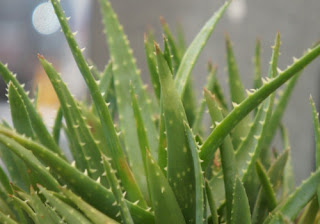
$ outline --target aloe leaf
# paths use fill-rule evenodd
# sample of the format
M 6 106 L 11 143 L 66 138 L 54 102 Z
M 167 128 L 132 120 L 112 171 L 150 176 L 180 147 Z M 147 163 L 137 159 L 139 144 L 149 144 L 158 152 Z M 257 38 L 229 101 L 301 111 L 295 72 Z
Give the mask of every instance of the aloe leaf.
M 234 186 L 234 194 L 233 199 L 234 197 L 232 211 L 231 223 L 234 224 L 244 223 L 249 224 L 251 223 L 251 219 L 250 210 L 249 204 L 245 189 L 240 179 L 236 178 Z
M 222 143 L 220 147 L 220 152 L 224 182 L 225 190 L 225 194 L 227 210 L 227 222 L 231 222 L 231 217 L 233 198 L 233 194 L 235 182 L 235 178 L 237 174 L 235 154 L 230 136 L 226 136 Z M 216 99 L 214 95 L 212 95 L 209 91 L 205 89 L 204 93 L 212 121 L 216 126 L 223 118 L 221 111 L 222 109 L 220 108 Z
M 316 112 L 316 107 L 314 102 L 311 96 L 310 97 L 310 102 L 312 109 L 313 120 L 314 130 L 315 145 L 316 157 L 316 168 L 317 170 L 320 166 L 320 132 L 319 119 L 319 115 L 317 111 Z M 320 206 L 320 187 L 318 187 L 317 192 L 317 193 L 319 204 Z
M 150 78 L 153 88 L 156 97 L 160 102 L 160 84 L 158 72 L 156 66 L 156 56 L 154 55 L 153 38 L 152 34 L 150 31 L 149 33 L 144 35 L 144 41 L 146 58 L 148 66 L 150 77 Z
M 76 154 L 81 156 L 77 157 L 82 159 L 82 161 L 75 161 L 77 166 L 82 172 L 87 169 L 88 174 L 91 178 L 95 179 L 99 178 L 104 171 L 103 167 L 101 163 L 100 150 L 98 143 L 93 137 L 79 108 L 79 107 L 69 91 L 66 85 L 63 81 L 59 75 L 54 69 L 52 65 L 41 56 L 38 56 L 42 65 L 50 80 L 52 84 L 59 99 L 60 103 L 64 116 L 71 138 L 75 146 Z M 78 166 L 77 163 L 84 164 L 84 167 Z M 100 178 L 105 179 L 105 176 Z M 103 152 L 107 155 L 106 151 Z
M 0 196 L 4 202 L 4 204 L 0 206 L 2 211 L 4 211 L 7 206 L 8 211 L 5 213 L 9 214 L 14 213 L 18 218 L 19 216 L 20 221 L 25 221 L 25 217 L 20 207 L 19 208 L 10 197 L 14 193 L 12 188 L 8 177 L 4 170 L 0 166 L 0 182 L 2 186 L 2 187 L 0 190 Z
M 246 98 L 245 93 L 245 89 L 241 81 L 235 58 L 233 51 L 231 42 L 228 35 L 226 33 L 225 40 L 226 38 L 227 59 L 228 71 L 228 75 L 229 79 L 228 80 L 230 88 L 231 101 L 232 101 L 234 107 L 238 105 L 240 103 Z M 234 146 L 235 150 L 237 148 L 241 142 L 241 138 L 247 135 L 250 129 L 249 125 L 250 121 L 250 117 L 248 116 L 244 118 L 243 118 L 241 122 L 235 127 L 232 133 L 232 139 Z
M 149 145 L 148 141 L 144 124 L 142 119 L 141 110 L 139 107 L 137 99 L 137 94 L 136 96 L 134 88 L 131 83 L 130 86 L 130 91 L 132 102 L 132 106 L 134 113 L 135 120 L 137 131 L 140 148 L 140 150 L 142 157 L 144 168 L 146 173 L 147 168 L 146 165 L 146 150 L 149 149 Z
M 268 176 L 266 171 L 260 161 L 257 161 L 256 164 L 256 170 L 261 184 L 262 188 L 266 195 L 266 200 L 269 210 L 273 210 L 276 207 L 277 203 L 277 202 L 274 190 L 273 190 L 271 182 Z
M 7 217 L 9 216 L 5 214 L 0 211 L 0 221 L 1 223 L 12 224 L 18 224 L 18 223 L 9 217 Z
M 163 53 L 164 57 L 168 64 L 168 66 L 172 74 L 174 74 L 173 69 L 172 61 L 171 58 L 171 54 L 168 44 L 168 40 L 166 36 L 163 36 L 164 46 L 164 51 Z
M 198 133 L 200 131 L 201 127 L 201 123 L 203 116 L 206 104 L 206 101 L 204 96 L 203 99 L 202 99 L 194 121 L 192 127 L 193 127 L 193 131 L 194 133 Z M 216 78 L 215 78 L 217 70 L 217 66 L 213 66 L 209 65 L 209 74 L 207 79 L 207 83 L 205 87 L 207 89 L 212 92 L 213 92 L 213 88 L 215 81 Z
M 112 73 L 112 62 L 109 62 L 105 68 L 103 72 L 99 81 L 99 88 L 101 92 L 102 93 L 103 93 L 105 99 L 107 98 L 110 86 L 111 86 L 112 78 L 113 74 Z
M 256 41 L 255 53 L 254 60 L 254 79 L 253 88 L 256 89 L 260 88 L 263 84 L 261 80 L 261 46 L 261 40 L 258 38 Z
M 111 164 L 109 161 L 113 159 L 107 157 L 104 155 L 102 155 L 102 159 L 104 164 L 106 175 L 108 179 L 109 184 L 110 182 L 111 189 L 115 198 L 115 202 L 114 204 L 118 206 L 120 211 L 116 216 L 120 216 L 121 214 L 122 222 L 125 224 L 131 224 L 135 223 L 133 221 L 129 210 L 127 204 L 124 199 L 126 193 L 121 190 L 121 185 L 120 187 L 119 182 L 115 174 L 116 171 L 112 169 Z
M 16 205 L 17 207 L 18 205 L 20 209 L 26 213 L 26 215 L 28 215 L 36 224 L 37 220 L 37 219 L 34 212 L 31 208 L 27 203 L 27 201 L 24 201 L 15 195 L 9 195 L 12 199 Z M 23 222 L 26 223 L 27 223 L 27 221 Z
M 84 201 L 78 196 L 71 191 L 66 188 L 61 188 L 60 190 L 75 204 L 76 204 L 79 209 L 94 223 L 99 224 L 107 224 L 105 223 L 111 224 L 115 224 L 119 223 L 110 218 Z
M 168 182 L 166 178 L 158 166 L 152 158 L 151 154 L 147 151 L 146 155 L 149 159 L 146 159 L 147 167 L 147 179 L 154 211 L 155 215 L 155 223 L 169 223 L 184 224 L 185 222 L 184 218 L 174 193 Z M 151 175 L 156 174 L 158 175 Z
M 175 84 L 177 91 L 180 96 L 183 96 L 184 91 L 190 75 L 196 61 L 199 55 L 215 27 L 217 23 L 220 19 L 231 1 L 227 1 L 207 22 L 192 42 L 186 51 L 180 63 L 175 79 Z
M 217 78 L 215 77 L 214 83 L 212 91 L 216 96 L 224 110 L 227 111 L 228 111 L 228 107 L 224 94 L 222 90 L 222 88 Z
M 205 186 L 203 174 L 201 167 L 201 162 L 199 157 L 197 144 L 194 138 L 192 131 L 186 122 L 184 122 L 186 136 L 188 141 L 188 146 L 190 149 L 192 155 L 194 171 L 195 175 L 195 208 L 195 223 L 198 224 L 203 223 L 205 211 L 204 202 L 204 192 Z
M 47 224 L 52 223 L 57 224 L 61 222 L 61 219 L 56 212 L 50 209 L 50 207 L 43 203 L 39 195 L 39 192 L 34 190 L 32 187 L 30 190 L 31 194 L 32 195 L 28 195 L 23 192 L 19 192 L 18 190 L 18 195 L 22 196 L 23 197 L 30 202 L 31 207 L 32 207 L 39 222 L 39 223 L 43 223 L 44 221 L 44 219 Z
M 155 126 L 152 120 L 151 105 L 151 100 L 147 96 L 140 77 L 140 71 L 137 70 L 136 64 L 129 43 L 117 18 L 117 17 L 112 8 L 109 1 L 100 0 L 101 9 L 107 37 L 106 39 L 108 44 L 113 65 L 113 76 L 117 98 L 117 104 L 119 113 L 120 127 L 122 131 L 129 160 L 133 171 L 139 185 L 143 192 L 147 192 L 144 175 L 142 159 L 139 149 L 139 144 L 137 138 L 137 134 L 134 128 L 134 116 L 133 111 L 130 105 L 131 103 L 130 93 L 128 92 L 130 79 L 135 87 L 138 101 L 141 108 L 142 117 L 146 128 L 148 130 L 147 134 L 151 152 L 155 159 L 157 156 L 157 134 Z
M 62 216 L 67 223 L 74 224 L 81 223 L 86 224 L 90 224 L 91 222 L 77 210 L 69 205 L 63 202 L 54 196 L 51 192 L 40 186 L 38 186 L 40 190 L 40 192 L 39 193 L 43 195 L 46 199 L 49 204 L 54 208 L 56 212 Z
M 215 203 L 215 199 L 212 193 L 212 190 L 208 182 L 206 181 L 205 183 L 207 199 L 208 201 L 209 207 L 211 214 L 212 220 L 212 224 L 219 224 L 217 211 Z
M 16 78 L 16 75 L 12 74 L 8 69 L 7 66 L 0 63 L 0 74 L 6 83 L 8 83 L 11 81 L 16 88 L 23 101 L 31 121 L 32 121 L 32 127 L 35 133 L 42 144 L 46 146 L 53 151 L 63 158 L 65 158 L 61 150 L 56 143 L 48 131 L 41 117 L 36 110 L 28 96 L 27 92 L 23 89 L 24 84 L 20 84 Z
M 161 170 L 163 171 L 164 175 L 167 175 L 167 140 L 165 122 L 165 117 L 163 111 L 163 104 L 160 98 L 160 114 L 159 131 L 159 135 L 158 154 L 158 164 Z
M 279 213 L 280 213 L 286 218 L 290 220 L 294 220 L 301 210 L 312 198 L 317 192 L 317 190 L 320 180 L 320 169 L 317 169 L 317 171 L 311 174 L 311 175 L 308 179 L 304 180 L 300 186 L 288 197 L 286 198 L 284 202 L 277 206 L 269 216 L 264 223 L 265 224 L 276 223 L 273 219 L 273 215 Z
M 26 171 L 25 164 L 23 164 L 19 158 L 4 145 L 0 145 L 0 152 L 1 158 L 7 169 L 10 177 L 11 182 L 15 183 L 17 185 L 27 191 L 30 184 L 30 179 L 29 181 L 28 175 L 23 175 Z
M 8 89 L 8 95 L 9 103 L 11 111 L 11 115 L 13 124 L 18 133 L 23 134 L 34 139 L 34 135 L 30 120 L 26 109 L 23 101 L 17 89 L 12 83 L 13 82 L 9 82 Z
M 119 217 L 115 217 L 119 210 L 119 209 L 113 205 L 115 199 L 111 191 L 107 189 L 100 184 L 90 178 L 84 173 L 81 172 L 65 161 L 43 146 L 37 143 L 27 139 L 11 131 L 0 127 L 0 139 L 8 140 L 10 144 L 10 150 L 23 149 L 15 141 L 23 145 L 41 158 L 44 163 L 50 167 L 54 171 L 61 176 L 65 183 L 87 202 L 96 208 L 112 218 L 119 220 Z M 140 223 L 154 223 L 152 214 L 142 209 L 142 208 L 127 201 L 130 211 L 135 222 Z M 25 161 L 33 164 L 35 162 L 29 156 L 29 151 L 24 148 L 22 153 L 24 156 Z M 4 134 L 10 138 L 5 137 L 1 134 Z M 16 139 L 14 141 L 10 139 Z M 46 169 L 40 169 L 43 171 Z
M 319 211 L 319 204 L 317 198 L 318 197 L 314 197 L 313 199 L 306 208 L 303 212 L 297 224 L 316 223 L 315 220 Z
M 139 200 L 141 205 L 145 204 L 135 178 L 140 178 L 139 179 L 140 186 L 145 186 L 141 183 L 145 182 L 143 175 L 140 173 L 134 177 L 130 169 L 123 152 L 109 111 L 107 106 L 95 80 L 92 76 L 89 67 L 86 62 L 79 47 L 78 46 L 73 34 L 70 29 L 65 15 L 58 0 L 51 0 L 54 9 L 66 38 L 66 39 L 73 54 L 74 58 L 87 85 L 91 94 L 92 98 L 99 115 L 105 135 L 106 142 L 108 143 L 108 149 L 110 149 L 113 160 L 112 165 L 117 171 L 124 187 L 127 191 L 131 201 Z M 119 68 L 118 61 L 112 60 L 113 76 L 115 87 L 118 80 L 114 79 L 117 77 L 129 81 L 125 78 L 118 74 L 117 66 Z M 114 19 L 115 15 L 110 6 L 109 2 L 105 2 L 102 6 L 105 13 L 113 16 L 108 18 L 114 23 L 118 23 Z M 139 152 L 129 150 L 133 157 L 140 161 L 141 157 Z M 130 156 L 131 162 L 135 164 L 134 168 L 141 172 L 140 163 L 134 160 L 133 162 Z M 133 114 L 124 118 L 130 120 L 126 125 L 132 126 L 133 118 Z M 124 134 L 125 130 L 122 129 L 124 136 L 128 136 L 128 140 L 132 140 L 133 136 L 128 133 Z M 120 40 L 119 36 L 123 36 L 116 32 L 117 38 L 114 39 Z M 148 130 L 148 133 L 153 133 L 152 129 L 147 126 Z M 117 101 L 123 96 L 117 93 Z M 105 22 L 110 23 L 107 18 Z M 134 146 L 129 148 L 132 149 L 136 147 Z M 124 47 L 120 47 L 117 51 Z M 128 51 L 125 55 L 129 54 Z M 130 60 L 128 63 L 132 63 Z M 127 145 L 128 148 L 131 145 Z M 128 85 L 125 89 L 127 90 Z M 122 55 L 123 52 L 119 54 Z M 117 46 L 113 46 L 112 48 Z M 121 110 L 123 109 L 117 108 Z
M 186 220 L 194 220 L 196 210 L 195 199 L 195 172 L 193 164 L 192 154 L 187 144 L 187 139 L 185 135 L 184 124 L 187 118 L 179 95 L 175 89 L 174 82 L 170 70 L 158 45 L 155 43 L 161 88 L 161 100 L 163 108 L 167 138 L 168 158 L 168 169 L 167 174 L 170 185 L 175 194 L 183 214 Z
M 7 176 L 2 167 L 0 167 L 0 182 L 2 186 L 8 194 L 12 194 L 13 192 L 11 187 L 10 184 L 8 176 Z
M 51 189 L 57 190 L 57 186 L 58 184 L 56 181 L 47 170 L 32 153 L 25 148 L 20 145 L 10 138 L 7 137 L 2 134 L 0 134 L 0 143 L 5 146 L 13 152 L 25 162 L 29 167 L 33 169 L 32 171 L 34 171 L 39 178 L 37 179 L 42 180 L 42 185 L 47 186 Z
M 291 151 L 289 151 L 288 158 L 287 162 L 285 166 L 282 181 L 283 181 L 282 188 L 282 193 L 281 197 L 284 198 L 285 198 L 294 190 L 295 186 L 293 170 L 292 166 Z M 284 140 L 288 142 L 287 148 L 291 149 L 290 148 L 289 141 L 287 131 L 285 130 L 281 132 L 284 133 L 287 140 Z
M 317 169 L 320 165 L 320 131 L 319 120 L 318 116 L 319 116 L 317 111 L 316 108 L 315 104 L 311 96 L 310 97 L 310 102 L 312 109 L 313 121 L 314 129 L 315 143 L 316 149 L 316 167 Z
M 201 147 L 200 158 L 205 161 L 202 163 L 202 167 L 207 167 L 209 163 L 212 159 L 217 148 L 221 143 L 223 141 L 224 137 L 228 135 L 235 125 L 239 123 L 239 122 L 265 99 L 283 84 L 304 68 L 308 64 L 320 54 L 320 44 L 318 46 L 312 49 L 307 53 L 297 60 L 290 66 L 286 70 L 282 72 L 276 77 L 271 80 L 267 81 L 263 86 L 254 93 L 246 98 L 239 106 L 233 109 L 229 114 L 211 133 L 207 139 Z
M 163 17 L 160 17 L 160 21 L 162 26 L 163 32 L 164 30 L 165 35 L 168 39 L 168 45 L 170 46 L 170 50 L 172 54 L 173 64 L 173 69 L 172 73 L 175 78 L 175 76 L 176 74 L 180 64 L 181 58 L 182 57 L 181 53 L 177 47 L 177 45 L 167 23 L 166 22 Z
M 289 148 L 282 153 L 272 165 L 269 169 L 267 175 L 270 179 L 270 183 L 272 184 L 273 191 L 276 192 L 280 187 L 282 182 L 282 178 L 286 164 L 287 164 L 289 153 Z M 272 209 L 268 209 L 267 206 L 267 202 L 269 199 L 265 193 L 262 189 L 260 189 L 253 209 L 252 216 L 252 223 L 258 223 L 265 218 Z
M 55 119 L 53 128 L 52 129 L 52 135 L 56 143 L 59 144 L 61 130 L 62 126 L 63 114 L 61 107 L 57 110 Z

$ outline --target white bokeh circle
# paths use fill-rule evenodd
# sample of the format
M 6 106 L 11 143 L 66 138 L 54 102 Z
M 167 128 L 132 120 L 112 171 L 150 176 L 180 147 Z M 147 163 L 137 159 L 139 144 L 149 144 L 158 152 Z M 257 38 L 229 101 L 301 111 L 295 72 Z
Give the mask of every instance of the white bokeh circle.
M 48 3 L 42 3 L 37 6 L 34 10 L 32 16 L 32 23 L 37 32 L 41 34 L 48 35 L 53 33 L 57 31 L 60 27 L 60 25 L 57 17 L 51 4 L 52 3 L 46 2 Z

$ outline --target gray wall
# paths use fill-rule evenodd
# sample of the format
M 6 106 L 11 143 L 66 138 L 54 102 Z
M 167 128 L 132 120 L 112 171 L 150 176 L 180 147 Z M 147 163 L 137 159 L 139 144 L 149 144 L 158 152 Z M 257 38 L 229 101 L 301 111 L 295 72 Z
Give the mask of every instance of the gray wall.
M 242 78 L 247 88 L 251 88 L 253 68 L 252 62 L 256 37 L 261 37 L 263 51 L 262 55 L 263 59 L 262 67 L 264 76 L 266 74 L 271 53 L 271 46 L 277 31 L 281 32 L 282 43 L 281 50 L 282 54 L 279 60 L 279 67 L 283 69 L 292 62 L 292 56 L 299 57 L 303 51 L 320 39 L 320 13 L 320 1 L 316 0 L 303 1 L 299 0 L 246 0 L 246 13 L 242 20 L 235 21 L 226 15 L 219 23 L 207 46 L 201 55 L 194 71 L 193 75 L 198 91 L 198 97 L 202 96 L 201 91 L 206 79 L 206 62 L 210 59 L 219 65 L 218 76 L 222 83 L 226 81 L 224 33 L 228 32 L 233 43 L 235 52 Z M 148 26 L 154 27 L 157 41 L 161 42 L 161 31 L 159 23 L 159 16 L 163 16 L 173 30 L 178 20 L 185 29 L 187 43 L 190 43 L 205 22 L 219 6 L 223 4 L 223 1 L 196 0 L 145 0 L 117 1 L 111 1 L 128 36 L 142 72 L 144 81 L 149 82 L 144 56 L 143 35 Z M 314 156 L 313 129 L 308 95 L 312 94 L 317 103 L 319 93 L 318 88 L 320 69 L 320 59 L 318 59 L 305 70 L 296 87 L 288 107 L 283 121 L 289 130 L 290 139 L 292 147 L 294 170 L 297 176 L 297 183 L 308 176 L 314 165 Z M 107 49 L 104 43 L 104 36 L 101 30 L 101 20 L 98 6 L 95 4 L 92 23 L 92 37 L 91 56 L 101 69 L 108 60 Z M 239 6 L 234 6 L 234 10 L 237 11 Z M 233 4 L 237 4 L 239 0 L 235 0 Z M 229 91 L 225 85 L 225 93 Z

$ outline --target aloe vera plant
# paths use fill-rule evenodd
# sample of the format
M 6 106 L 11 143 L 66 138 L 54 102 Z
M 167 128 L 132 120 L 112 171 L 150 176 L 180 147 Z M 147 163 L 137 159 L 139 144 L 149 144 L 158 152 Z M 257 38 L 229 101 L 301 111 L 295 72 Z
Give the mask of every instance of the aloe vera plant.
M 294 189 L 288 133 L 280 122 L 291 93 L 303 69 L 320 54 L 320 45 L 312 47 L 283 71 L 277 68 L 280 45 L 280 33 L 276 36 L 267 77 L 261 77 L 260 60 L 260 41 L 256 44 L 254 89 L 245 90 L 240 79 L 230 39 L 226 36 L 227 60 L 231 97 L 229 106 L 216 76 L 217 67 L 209 65 L 208 81 L 199 108 L 193 101 L 194 91 L 192 87 L 191 74 L 198 57 L 219 20 L 231 2 L 227 1 L 214 13 L 187 48 L 180 33 L 176 40 L 163 18 L 164 41 L 163 50 L 153 39 L 152 33 L 145 34 L 145 49 L 155 100 L 143 85 L 129 42 L 108 0 L 99 0 L 111 59 L 102 73 L 88 64 L 68 24 L 68 20 L 58 0 L 51 0 L 62 29 L 78 67 L 88 87 L 92 103 L 84 103 L 74 98 L 55 67 L 39 53 L 38 57 L 59 99 L 60 103 L 52 133 L 48 131 L 33 101 L 7 65 L 0 63 L 0 74 L 8 86 L 8 99 L 11 111 L 13 127 L 4 121 L 0 125 L 0 152 L 4 167 L 0 167 L 0 223 L 68 223 L 72 224 L 85 223 L 193 223 L 198 224 L 215 223 L 241 224 L 246 223 L 318 223 L 320 219 L 319 207 L 320 187 L 320 131 L 318 117 L 312 98 L 310 99 L 314 124 L 317 168 L 298 188 Z M 282 134 L 283 149 L 280 154 L 270 151 L 274 134 L 279 128 Z M 59 137 L 65 131 L 73 161 L 68 160 L 60 146 Z M 206 106 L 212 121 L 211 131 L 207 138 L 202 125 L 203 116 Z M 275 98 L 281 85 L 286 85 L 276 103 Z

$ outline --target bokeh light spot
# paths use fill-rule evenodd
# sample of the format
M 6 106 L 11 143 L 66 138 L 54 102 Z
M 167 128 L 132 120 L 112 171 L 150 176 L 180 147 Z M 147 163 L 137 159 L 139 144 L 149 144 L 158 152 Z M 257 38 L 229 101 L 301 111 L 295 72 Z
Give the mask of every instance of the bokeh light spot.
M 49 3 L 43 3 L 38 5 L 34 10 L 32 16 L 32 23 L 37 32 L 41 33 L 39 34 L 47 35 L 51 34 L 55 32 L 59 29 L 60 25 L 57 17 L 51 4 L 51 3 L 47 2 Z

